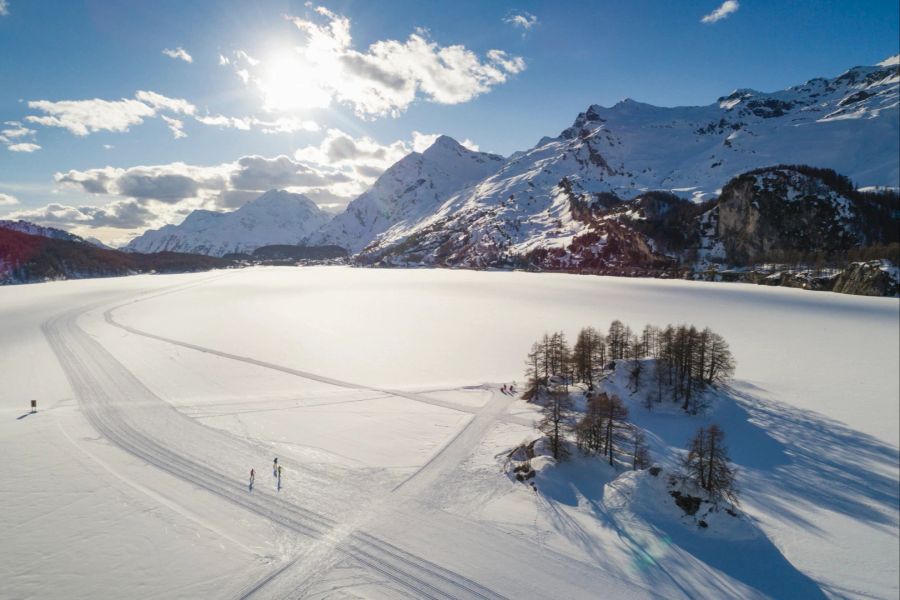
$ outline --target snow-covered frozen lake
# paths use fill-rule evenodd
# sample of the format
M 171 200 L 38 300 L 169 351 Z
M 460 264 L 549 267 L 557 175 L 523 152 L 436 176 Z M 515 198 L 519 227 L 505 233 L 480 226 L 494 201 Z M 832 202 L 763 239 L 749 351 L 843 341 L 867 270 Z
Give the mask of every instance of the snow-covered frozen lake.
M 779 596 L 778 588 L 755 581 L 733 561 L 714 561 L 693 538 L 650 550 L 652 567 L 634 568 L 634 546 L 589 507 L 598 499 L 583 490 L 576 501 L 540 500 L 498 472 L 496 456 L 531 435 L 529 406 L 498 394 L 497 385 L 523 378 L 525 353 L 542 333 L 563 329 L 571 339 L 582 325 L 604 328 L 615 318 L 639 330 L 645 324 L 690 323 L 724 335 L 738 363 L 733 390 L 740 410 L 729 412 L 732 452 L 741 471 L 745 507 L 771 542 L 768 566 L 796 583 L 799 597 L 898 597 L 898 429 L 900 425 L 900 301 L 744 285 L 505 272 L 277 267 L 198 274 L 78 281 L 0 288 L 0 450 L 8 467 L 0 514 L 5 540 L 0 547 L 0 597 L 234 596 L 335 595 L 390 597 L 412 593 L 472 597 L 539 597 L 551 591 L 570 597 L 594 597 L 600 584 L 614 597 Z M 272 489 L 271 454 L 282 456 L 288 473 L 283 491 Z M 262 481 L 251 495 L 244 485 L 250 465 Z M 39 398 L 39 414 L 23 416 L 30 398 Z M 264 586 L 256 584 L 289 562 L 291 566 Z

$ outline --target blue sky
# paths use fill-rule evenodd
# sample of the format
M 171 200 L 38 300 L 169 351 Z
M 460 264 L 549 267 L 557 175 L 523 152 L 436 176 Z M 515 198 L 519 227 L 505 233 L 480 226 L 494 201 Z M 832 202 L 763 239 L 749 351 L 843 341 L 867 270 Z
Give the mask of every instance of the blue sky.
M 22 216 L 118 242 L 145 228 L 179 220 L 193 208 L 232 209 L 265 187 L 293 187 L 334 210 L 365 188 L 381 170 L 408 151 L 423 148 L 434 135 L 443 132 L 486 151 L 508 154 L 559 132 L 591 103 L 610 105 L 626 97 L 663 106 L 706 104 L 740 86 L 771 92 L 819 76 L 834 76 L 852 66 L 872 64 L 898 52 L 900 14 L 896 0 L 851 2 L 693 1 L 487 2 L 340 1 L 317 4 L 282 0 L 247 2 L 149 2 L 0 0 L 0 152 L 0 215 Z

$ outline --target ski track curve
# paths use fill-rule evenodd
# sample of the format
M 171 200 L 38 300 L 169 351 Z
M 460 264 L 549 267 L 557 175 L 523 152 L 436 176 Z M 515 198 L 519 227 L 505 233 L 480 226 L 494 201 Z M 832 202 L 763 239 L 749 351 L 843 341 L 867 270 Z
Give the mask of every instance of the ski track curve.
M 223 432 L 208 428 L 181 414 L 154 394 L 104 348 L 77 325 L 77 318 L 94 306 L 70 310 L 50 318 L 42 324 L 42 331 L 64 370 L 86 416 L 94 428 L 112 443 L 141 460 L 291 531 L 315 540 L 325 539 L 339 524 L 332 519 L 260 489 L 252 494 L 243 493 L 243 485 L 236 484 L 233 476 L 219 471 L 211 466 L 215 461 L 184 448 L 178 451 L 161 439 L 167 433 L 173 441 L 205 438 L 204 448 L 218 454 L 225 451 L 254 456 L 258 460 L 260 449 Z M 380 573 L 420 597 L 440 599 L 459 598 L 504 599 L 501 595 L 470 579 L 412 554 L 389 542 L 361 532 L 353 532 L 335 547 L 338 552 Z
M 444 401 L 418 393 L 366 385 L 339 379 L 245 356 L 235 354 L 180 340 L 163 336 L 121 323 L 115 319 L 113 313 L 124 306 L 148 300 L 173 291 L 168 291 L 163 293 L 134 299 L 109 308 L 103 312 L 104 320 L 110 325 L 135 335 L 204 353 L 277 371 L 302 378 L 347 389 L 370 391 L 404 398 L 410 400 L 462 412 L 477 414 L 482 408 Z M 531 420 L 513 415 L 502 415 L 503 420 L 529 426 L 533 424 Z

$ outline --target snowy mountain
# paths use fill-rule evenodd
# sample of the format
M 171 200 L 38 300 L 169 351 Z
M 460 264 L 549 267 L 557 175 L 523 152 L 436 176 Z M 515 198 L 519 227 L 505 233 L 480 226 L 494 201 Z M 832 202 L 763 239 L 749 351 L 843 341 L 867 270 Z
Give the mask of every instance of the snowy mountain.
M 281 190 L 271 190 L 229 214 L 203 210 L 194 210 L 180 225 L 168 225 L 156 230 L 148 231 L 131 241 L 126 247 L 128 251 L 149 253 L 167 251 L 223 256 L 230 253 L 249 253 L 258 247 L 276 244 L 298 244 L 325 224 L 330 217 L 319 209 L 317 205 L 305 196 Z
M 61 240 L 72 241 L 87 241 L 78 236 L 56 228 L 48 227 L 39 225 L 23 220 L 0 220 L 0 228 L 15 231 L 22 233 Z
M 763 273 L 754 268 L 726 275 L 734 280 L 872 295 L 895 295 L 898 283 L 895 269 L 888 264 L 871 268 L 853 267 L 852 261 L 887 259 L 897 262 L 896 249 L 900 243 L 900 199 L 895 191 L 863 191 L 855 189 L 849 179 L 827 169 L 783 165 L 750 171 L 727 182 L 718 199 L 697 203 L 666 191 L 645 192 L 625 202 L 610 194 L 593 196 L 577 193 L 566 178 L 552 191 L 553 210 L 544 217 L 556 220 L 557 227 L 514 246 L 515 234 L 532 224 L 493 218 L 502 212 L 461 212 L 474 220 L 459 217 L 422 230 L 383 250 L 368 249 L 357 258 L 364 264 L 398 265 L 422 264 L 470 267 L 512 267 L 541 270 L 633 276 L 722 278 L 720 271 L 769 263 L 819 265 L 827 263 L 846 267 L 846 277 L 833 270 L 827 275 Z M 486 229 L 489 233 L 476 238 L 471 234 Z
M 402 235 L 421 220 L 432 215 L 451 195 L 497 171 L 505 160 L 500 156 L 469 150 L 448 136 L 441 136 L 423 153 L 413 152 L 396 163 L 380 176 L 372 187 L 349 204 L 345 211 L 334 218 L 311 241 L 316 244 L 336 244 L 355 252 L 363 249 L 379 235 L 385 232 L 394 237 Z
M 898 85 L 900 68 L 895 57 L 873 67 L 856 67 L 833 79 L 818 79 L 772 94 L 740 89 L 708 106 L 661 108 L 627 99 L 610 108 L 591 106 L 556 138 L 543 138 L 533 149 L 513 155 L 497 172 L 449 198 L 434 214 L 420 220 L 416 225 L 388 231 L 363 252 L 363 260 L 374 263 L 388 256 L 389 262 L 485 266 L 507 257 L 566 248 L 575 237 L 587 233 L 590 226 L 571 212 L 572 200 L 589 207 L 610 205 L 652 190 L 666 190 L 697 201 L 714 197 L 731 178 L 757 168 L 786 163 L 833 169 L 861 185 L 900 186 L 900 161 Z

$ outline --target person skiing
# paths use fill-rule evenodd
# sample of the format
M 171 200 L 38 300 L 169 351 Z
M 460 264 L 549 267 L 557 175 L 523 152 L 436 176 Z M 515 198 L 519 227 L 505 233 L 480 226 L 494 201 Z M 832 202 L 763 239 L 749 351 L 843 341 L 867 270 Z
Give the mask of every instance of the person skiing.
M 506 394 L 507 392 L 507 387 L 504 383 L 501 389 L 502 393 Z
M 255 480 L 255 470 L 251 467 L 250 474 L 249 483 L 249 487 L 250 491 L 252 491 Z
M 273 476 L 277 477 L 278 467 L 278 459 L 279 458 L 275 457 L 273 463 Z

